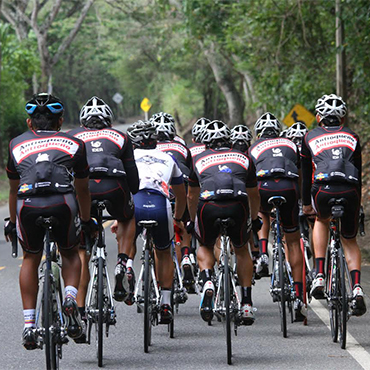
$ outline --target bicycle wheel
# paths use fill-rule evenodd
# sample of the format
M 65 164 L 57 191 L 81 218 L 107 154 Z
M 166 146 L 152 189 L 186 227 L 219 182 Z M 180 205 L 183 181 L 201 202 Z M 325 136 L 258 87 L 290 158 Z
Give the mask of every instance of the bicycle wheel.
M 303 258 L 302 278 L 303 285 L 302 288 L 303 303 L 307 310 L 307 301 L 308 303 L 307 294 L 308 296 L 307 287 L 307 282 L 306 265 L 307 261 L 306 260 L 305 247 L 304 243 L 303 238 L 300 238 L 300 245 Z M 303 324 L 306 325 L 307 325 L 307 315 L 304 319 Z
M 174 338 L 174 318 L 175 312 L 174 295 L 177 288 L 177 279 L 175 275 L 172 285 L 171 294 L 171 302 L 172 316 L 173 314 L 172 319 L 169 325 L 169 328 L 170 338 Z M 176 272 L 175 270 L 175 274 L 176 276 Z
M 283 337 L 286 338 L 287 336 L 287 324 L 286 305 L 285 284 L 284 260 L 283 253 L 283 246 L 280 242 L 278 245 L 278 250 L 279 272 L 279 283 L 278 281 L 280 291 L 280 295 L 279 306 L 281 322 L 281 330 L 283 333 Z
M 98 349 L 97 353 L 98 361 L 98 366 L 101 367 L 103 366 L 103 336 L 104 308 L 104 278 L 103 274 L 104 264 L 103 258 L 99 257 L 98 262 L 98 337 L 97 335 L 98 343 Z
M 346 286 L 346 277 L 345 270 L 346 272 L 345 262 L 345 258 L 341 247 L 338 251 L 340 265 L 340 269 L 338 272 L 339 277 L 338 278 L 338 282 L 340 282 L 338 296 L 338 310 L 339 336 L 342 350 L 346 348 L 347 329 L 348 309 L 348 298 Z
M 230 283 L 228 259 L 228 255 L 229 254 L 225 253 L 224 258 L 224 295 L 226 327 L 226 333 L 227 355 L 227 362 L 230 366 L 232 363 L 232 354 L 231 331 L 231 326 L 230 303 Z
M 338 284 L 336 263 L 335 258 L 328 255 L 327 273 L 327 277 L 326 288 L 330 322 L 331 334 L 333 342 L 337 342 L 338 338 L 338 304 L 337 300 L 338 294 Z
M 148 353 L 151 342 L 151 286 L 150 263 L 150 252 L 147 248 L 145 251 L 145 257 L 144 262 L 145 266 L 144 271 L 144 353 Z

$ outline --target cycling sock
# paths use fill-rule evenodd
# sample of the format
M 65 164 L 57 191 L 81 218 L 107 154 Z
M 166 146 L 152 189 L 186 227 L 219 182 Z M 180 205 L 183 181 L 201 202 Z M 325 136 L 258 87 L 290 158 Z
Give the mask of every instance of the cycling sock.
M 123 253 L 119 253 L 118 255 L 117 264 L 123 264 L 121 265 L 126 266 L 127 262 L 129 258 L 127 254 Z
M 302 300 L 303 294 L 303 283 L 301 282 L 294 282 L 294 287 L 296 295 L 296 297 Z
M 69 285 L 65 287 L 65 298 L 71 297 L 75 300 L 76 300 L 78 289 L 74 287 Z
M 269 255 L 268 252 L 268 239 L 260 239 L 259 242 L 260 253 L 263 254 Z
M 250 287 L 241 287 L 242 297 L 242 304 L 248 304 L 252 305 L 252 288 Z
M 23 310 L 24 320 L 24 322 L 25 328 L 31 327 L 31 328 L 35 327 L 35 309 L 25 309 L 27 310 Z
M 129 258 L 127 261 L 126 266 L 128 268 L 133 268 L 133 259 Z
M 171 305 L 171 289 L 166 289 L 162 288 L 161 291 L 161 305 L 165 304 L 170 305 Z
M 184 257 L 186 255 L 188 256 L 190 254 L 190 250 L 189 247 L 185 246 L 186 247 L 182 247 L 181 250 L 182 257 Z
M 352 290 L 355 285 L 359 285 L 360 284 L 361 272 L 358 270 L 354 270 L 350 271 L 350 272 L 352 283 Z
M 212 269 L 206 269 L 202 271 L 201 270 L 199 277 L 203 284 L 204 285 L 207 281 L 212 280 L 212 275 L 213 273 Z
M 325 258 L 317 258 L 315 259 L 316 265 L 316 275 L 319 274 L 323 274 L 324 276 L 324 268 L 325 262 Z

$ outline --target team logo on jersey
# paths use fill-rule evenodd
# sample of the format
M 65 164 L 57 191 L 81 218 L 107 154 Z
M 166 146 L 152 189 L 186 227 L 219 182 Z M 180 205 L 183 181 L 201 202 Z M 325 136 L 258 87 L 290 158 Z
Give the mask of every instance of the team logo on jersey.
M 314 156 L 317 155 L 323 151 L 341 147 L 345 147 L 351 150 L 351 151 L 355 151 L 356 146 L 357 142 L 356 138 L 352 135 L 348 133 L 344 132 L 339 132 L 337 133 L 329 134 L 327 133 L 309 140 L 308 144 Z
M 24 193 L 28 191 L 32 190 L 33 187 L 32 184 L 24 184 L 19 187 L 19 192 Z
M 281 157 L 283 156 L 282 152 L 280 148 L 272 148 L 273 156 L 274 157 Z
M 74 136 L 80 139 L 85 142 L 89 142 L 95 140 L 101 140 L 106 139 L 112 142 L 117 145 L 121 150 L 124 145 L 125 141 L 125 140 L 124 136 L 113 130 L 109 129 L 103 129 L 99 130 L 87 130 L 74 134 Z
M 232 171 L 228 166 L 224 165 L 220 165 L 218 166 L 219 172 L 229 173 L 232 173 Z
M 105 150 L 101 147 L 102 143 L 103 142 L 97 141 L 91 141 L 92 152 L 101 152 Z
M 269 172 L 269 170 L 264 170 L 262 169 L 258 171 L 256 175 L 258 176 L 256 177 L 261 177 L 266 176 Z
M 49 155 L 46 153 L 39 153 L 36 159 L 36 163 L 42 162 L 45 161 L 50 161 L 49 159 Z
M 198 159 L 195 164 L 196 169 L 200 174 L 207 169 L 212 166 L 225 165 L 225 163 L 231 163 L 236 164 L 241 166 L 248 171 L 249 165 L 249 161 L 247 157 L 243 154 L 239 152 L 227 152 L 225 153 L 220 153 L 216 154 L 214 153 Z
M 164 152 L 171 151 L 175 151 L 179 153 L 185 158 L 187 158 L 187 152 L 186 147 L 185 147 L 179 143 L 171 142 L 167 143 L 158 143 L 156 148 Z
M 281 146 L 282 147 L 287 147 L 291 149 L 296 153 L 297 149 L 296 145 L 291 141 L 289 139 L 281 138 L 273 138 L 275 139 L 270 139 L 264 140 L 260 142 L 252 148 L 251 153 L 252 156 L 256 159 L 267 150 L 272 150 L 273 154 L 277 154 L 281 152 Z M 277 148 L 280 152 L 274 152 Z M 283 154 L 279 155 L 277 156 L 283 156 L 281 155 Z
M 320 172 L 320 173 L 314 176 L 315 180 L 322 180 L 328 178 L 329 175 L 326 173 L 324 173 Z
M 166 165 L 167 163 L 167 161 L 163 159 L 158 158 L 148 155 L 146 155 L 142 157 L 134 160 L 138 163 L 143 163 L 147 165 L 151 165 L 152 164 L 158 163 Z
M 331 150 L 332 152 L 332 159 L 337 159 L 342 158 L 342 148 L 340 147 L 341 148 L 336 148 Z
M 200 196 L 202 199 L 206 199 L 209 198 L 209 197 L 214 195 L 214 191 L 210 191 L 207 190 L 203 191 L 200 195 Z

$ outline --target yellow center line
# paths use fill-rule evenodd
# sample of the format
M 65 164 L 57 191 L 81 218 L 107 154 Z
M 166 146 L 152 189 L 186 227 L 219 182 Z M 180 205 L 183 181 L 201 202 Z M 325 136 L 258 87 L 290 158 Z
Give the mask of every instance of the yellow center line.
M 0 266 L 0 271 L 6 268 L 6 266 Z
M 109 220 L 105 222 L 104 221 L 103 226 L 105 229 L 112 225 L 114 222 L 114 220 Z

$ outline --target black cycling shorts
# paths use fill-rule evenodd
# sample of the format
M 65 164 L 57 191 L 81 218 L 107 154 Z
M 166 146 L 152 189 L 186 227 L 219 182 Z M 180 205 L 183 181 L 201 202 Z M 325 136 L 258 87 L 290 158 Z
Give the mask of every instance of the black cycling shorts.
M 340 184 L 313 184 L 311 192 L 313 202 L 312 203 L 318 217 L 322 219 L 328 219 L 331 215 L 331 206 L 327 205 L 331 198 L 344 198 L 348 201 L 345 206 L 341 224 L 341 234 L 344 238 L 349 239 L 356 237 L 358 228 L 360 204 L 360 196 L 358 187 L 347 184 Z
M 101 179 L 90 179 L 89 183 L 91 195 L 91 199 L 94 200 L 106 201 L 107 212 L 114 218 L 119 221 L 126 221 L 132 219 L 134 215 L 134 203 L 126 179 L 110 178 L 103 178 Z M 96 209 L 92 209 L 92 216 L 96 217 L 97 213 Z
M 43 250 L 44 242 L 45 228 L 36 225 L 36 219 L 40 216 L 48 217 L 53 216 L 58 220 L 58 224 L 53 229 L 53 236 L 60 249 L 71 249 L 79 243 L 80 233 L 81 229 L 80 224 L 80 219 L 78 215 L 78 207 L 76 199 L 73 193 L 59 194 L 38 197 L 33 197 L 18 199 L 17 204 L 17 229 L 19 238 L 23 249 L 27 252 L 36 254 Z
M 219 218 L 223 219 L 231 217 L 236 224 L 228 229 L 228 234 L 232 243 L 236 248 L 244 246 L 249 239 L 251 224 L 248 199 L 244 199 L 239 199 L 223 201 L 199 201 L 198 206 L 195 228 L 197 238 L 202 245 L 209 247 L 214 247 L 217 238 L 220 234 L 220 230 L 218 226 L 215 226 L 215 221 Z
M 268 199 L 273 196 L 283 196 L 286 200 L 286 202 L 280 206 L 280 212 L 283 229 L 285 233 L 292 233 L 299 230 L 299 207 L 298 203 L 299 197 L 299 193 L 298 184 L 296 180 L 285 178 L 278 178 L 274 179 L 268 179 L 257 182 L 261 200 L 261 212 L 266 213 L 270 213 L 273 207 L 271 204 L 268 204 Z

